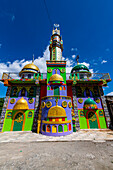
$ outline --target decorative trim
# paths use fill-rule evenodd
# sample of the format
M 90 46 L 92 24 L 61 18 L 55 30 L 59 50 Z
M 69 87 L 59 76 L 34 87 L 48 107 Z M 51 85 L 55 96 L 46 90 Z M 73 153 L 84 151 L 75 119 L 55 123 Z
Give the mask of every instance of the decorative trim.
M 95 98 L 95 102 L 98 103 L 100 103 L 100 99 L 99 98 Z
M 8 112 L 6 118 L 7 119 L 11 119 L 12 113 L 13 112 Z M 9 117 L 8 118 L 8 116 L 9 116 Z
M 52 72 L 52 69 L 48 69 L 47 72 L 50 73 Z
M 61 73 L 65 73 L 65 69 L 61 69 Z
M 49 101 L 47 101 L 46 106 L 48 108 L 50 108 L 52 105 L 53 104 Z
M 62 124 L 71 123 L 71 120 L 65 121 L 56 122 L 55 120 L 55 122 L 49 121 L 44 121 L 43 119 L 42 123 L 47 124 L 52 124 L 50 125 L 55 124 Z
M 31 111 L 30 110 L 27 114 L 27 118 L 31 118 L 33 117 L 33 112 Z M 29 113 L 31 112 L 30 116 L 31 114 L 31 117 L 29 117 Z
M 28 100 L 31 105 L 34 101 L 34 99 L 33 98 L 29 98 L 29 100 Z
M 68 107 L 71 108 L 72 106 L 72 102 L 68 102 Z
M 62 102 L 62 107 L 66 108 L 67 106 L 67 102 L 65 101 Z
M 11 105 L 12 104 L 14 104 L 16 100 L 13 98 L 10 100 Z
M 103 110 L 100 110 L 98 111 L 99 117 L 104 117 L 104 113 Z
M 81 98 L 79 98 L 78 101 L 81 105 L 83 103 L 83 99 Z
M 45 106 L 45 102 L 42 102 L 41 105 L 42 108 L 46 107 Z

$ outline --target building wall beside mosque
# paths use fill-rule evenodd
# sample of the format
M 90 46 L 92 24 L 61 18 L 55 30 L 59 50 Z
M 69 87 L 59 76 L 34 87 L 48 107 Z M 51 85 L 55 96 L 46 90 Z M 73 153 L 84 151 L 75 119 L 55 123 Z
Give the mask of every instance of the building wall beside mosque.
M 81 86 L 82 90 L 81 94 L 77 87 L 76 91 L 77 90 L 78 90 L 77 97 L 77 104 L 79 120 L 80 125 L 80 129 L 87 129 L 92 128 L 92 129 L 96 128 L 96 129 L 100 128 L 98 129 L 103 129 L 107 128 L 107 124 L 106 123 L 104 111 L 100 94 L 99 93 L 99 89 L 97 85 L 96 86 L 92 85 L 88 84 L 90 85 L 87 85 L 87 87 L 83 86 Z M 86 104 L 84 107 L 85 100 L 86 102 L 88 98 L 90 98 L 92 102 L 93 103 Z
M 3 131 L 30 131 L 32 130 L 34 114 L 35 105 L 36 87 L 34 86 L 21 86 L 17 85 L 19 86 L 13 86 L 11 90 L 10 98 L 9 98 L 6 112 L 5 117 L 3 129 Z M 22 96 L 26 102 L 28 106 L 28 108 L 27 109 L 22 107 L 22 103 L 17 110 L 15 109 L 14 108 L 18 101 L 21 100 Z

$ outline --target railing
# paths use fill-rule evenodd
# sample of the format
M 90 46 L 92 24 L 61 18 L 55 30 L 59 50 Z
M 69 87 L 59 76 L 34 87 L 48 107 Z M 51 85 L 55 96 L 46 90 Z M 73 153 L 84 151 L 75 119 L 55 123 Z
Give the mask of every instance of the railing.
M 68 73 L 66 75 L 66 80 L 77 80 L 75 81 L 80 80 L 111 80 L 109 73 L 76 73 L 72 74 Z
M 36 77 L 34 73 L 34 76 L 32 78 L 24 77 L 26 78 L 22 78 L 18 75 L 20 74 L 16 72 L 12 72 L 8 73 L 10 72 L 6 72 L 4 73 L 3 74 L 2 79 L 5 79 L 3 80 L 8 79 L 12 80 L 15 79 L 13 80 L 26 79 L 33 79 L 31 80 L 41 79 L 39 80 L 47 79 L 47 74 L 45 73 L 37 74 Z
M 76 80 L 74 81 L 81 80 L 111 80 L 110 77 L 109 73 L 76 73 L 74 74 L 66 73 L 66 80 Z M 19 75 L 19 73 L 12 73 L 14 72 L 10 73 L 12 72 L 8 73 L 10 72 L 6 72 L 4 73 L 3 74 L 2 79 L 12 79 L 10 80 L 15 79 L 28 79 L 30 78 L 21 78 Z M 45 73 L 40 73 L 42 74 L 37 74 L 37 75 L 36 77 L 34 73 L 34 76 L 31 78 L 30 79 L 35 80 L 39 79 L 40 80 L 47 79 L 47 74 Z

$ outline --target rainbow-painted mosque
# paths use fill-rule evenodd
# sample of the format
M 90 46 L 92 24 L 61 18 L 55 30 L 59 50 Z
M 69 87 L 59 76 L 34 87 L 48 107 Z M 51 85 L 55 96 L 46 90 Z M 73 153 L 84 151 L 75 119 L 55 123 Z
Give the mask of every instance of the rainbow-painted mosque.
M 4 132 L 7 131 L 31 131 L 45 135 L 56 136 L 68 135 L 80 129 L 105 129 L 109 127 L 110 122 L 110 118 L 107 107 L 103 91 L 103 86 L 107 86 L 107 82 L 111 81 L 110 77 L 108 73 L 91 73 L 88 68 L 84 65 L 78 63 L 79 56 L 77 56 L 77 64 L 72 69 L 70 73 L 66 73 L 66 61 L 62 61 L 63 43 L 62 39 L 60 35 L 60 31 L 59 27 L 54 27 L 53 29 L 49 47 L 50 53 L 50 60 L 46 61 L 47 69 L 47 73 L 41 73 L 39 68 L 34 64 L 33 60 L 31 64 L 26 64 L 18 74 L 14 73 L 3 73 L 2 80 L 0 81 L 4 82 L 4 86 L 8 86 L 0 120 L 0 131 Z

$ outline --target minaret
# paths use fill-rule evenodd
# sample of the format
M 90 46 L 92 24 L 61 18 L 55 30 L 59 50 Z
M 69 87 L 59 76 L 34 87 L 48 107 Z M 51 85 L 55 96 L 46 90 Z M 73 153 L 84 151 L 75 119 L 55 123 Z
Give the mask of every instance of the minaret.
M 49 49 L 50 51 L 50 60 L 53 61 L 61 61 L 62 59 L 63 44 L 63 42 L 60 35 L 59 25 L 58 24 L 54 24 L 54 25 L 51 38 L 50 43 Z

